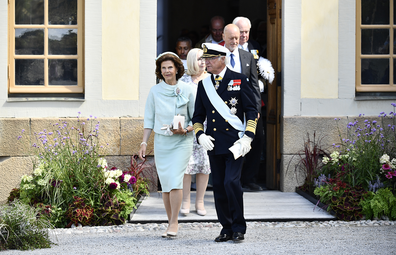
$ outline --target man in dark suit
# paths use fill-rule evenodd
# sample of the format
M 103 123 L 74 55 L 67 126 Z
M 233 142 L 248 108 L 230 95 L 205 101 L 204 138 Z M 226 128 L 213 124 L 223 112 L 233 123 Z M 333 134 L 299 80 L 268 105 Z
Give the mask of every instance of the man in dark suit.
M 261 47 L 259 43 L 258 42 L 251 39 L 250 40 L 250 35 L 251 23 L 249 19 L 245 17 L 238 17 L 233 20 L 233 24 L 239 27 L 240 33 L 239 45 L 238 47 L 253 54 L 253 55 L 257 62 L 262 53 Z
M 243 194 L 240 182 L 241 170 L 243 158 L 250 149 L 250 144 L 255 134 L 258 111 L 253 93 L 254 89 L 245 75 L 231 71 L 226 66 L 226 48 L 217 44 L 203 43 L 203 49 L 206 66 L 211 75 L 199 82 L 198 87 L 193 118 L 194 130 L 198 141 L 208 152 L 211 168 L 216 211 L 219 221 L 223 227 L 219 236 L 215 238 L 215 242 L 224 242 L 231 240 L 238 242 L 243 241 L 246 230 L 246 223 L 243 213 Z M 207 128 L 205 133 L 203 123 L 207 118 Z
M 246 75 L 254 88 L 254 92 L 256 107 L 259 113 L 261 112 L 261 102 L 260 89 L 258 83 L 258 76 L 256 62 L 252 54 L 243 50 L 238 48 L 240 35 L 239 29 L 235 24 L 230 24 L 225 27 L 223 34 L 223 39 L 225 42 L 225 46 L 229 51 L 227 54 L 230 63 L 226 66 L 232 70 Z M 245 191 L 261 191 L 263 188 L 255 183 L 255 178 L 257 175 L 259 169 L 261 157 L 261 146 L 263 134 L 263 126 L 260 124 L 256 133 L 256 135 L 252 144 L 253 149 L 246 157 L 242 172 L 241 182 Z M 258 121 L 261 123 L 260 117 L 258 114 Z

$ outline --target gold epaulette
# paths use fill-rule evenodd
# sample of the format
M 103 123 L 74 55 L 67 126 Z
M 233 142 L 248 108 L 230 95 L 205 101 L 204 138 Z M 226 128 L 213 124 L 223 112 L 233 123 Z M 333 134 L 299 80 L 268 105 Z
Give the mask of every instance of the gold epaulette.
M 204 128 L 202 123 L 195 123 L 193 126 L 195 134 L 196 134 L 200 131 L 203 131 L 204 133 Z
M 257 119 L 255 120 L 248 120 L 247 122 L 246 131 L 253 132 L 251 133 L 255 134 L 257 123 Z

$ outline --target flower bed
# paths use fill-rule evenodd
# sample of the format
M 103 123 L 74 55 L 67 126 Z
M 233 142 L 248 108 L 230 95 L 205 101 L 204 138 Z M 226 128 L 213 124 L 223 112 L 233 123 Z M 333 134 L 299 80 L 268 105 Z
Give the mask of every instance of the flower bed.
M 106 159 L 102 156 L 103 146 L 99 141 L 99 122 L 96 117 L 82 118 L 78 116 L 76 120 L 62 121 L 52 124 L 50 130 L 45 129 L 41 132 L 35 133 L 29 146 L 29 154 L 33 155 L 33 175 L 22 175 L 20 187 L 11 192 L 7 201 L 11 202 L 17 199 L 23 203 L 40 209 L 40 214 L 46 216 L 54 227 L 69 227 L 73 225 L 117 225 L 125 223 L 140 197 L 145 194 L 149 194 L 148 185 L 149 180 L 143 176 L 143 171 L 147 164 L 145 161 L 139 162 L 137 156 L 131 157 L 131 164 L 129 168 L 123 170 L 108 166 Z M 22 129 L 22 134 L 17 138 L 21 141 L 30 139 Z
M 307 187 L 314 181 L 312 193 L 318 197 L 321 203 L 328 205 L 327 210 L 332 210 L 340 220 L 353 220 L 379 218 L 396 219 L 396 144 L 395 119 L 396 113 L 393 111 L 388 114 L 381 112 L 378 119 L 365 119 L 360 124 L 361 118 L 347 124 L 347 137 L 343 139 L 339 129 L 340 142 L 333 144 L 333 153 L 328 153 L 323 150 L 316 149 L 316 154 L 322 155 L 314 160 L 314 168 L 307 168 L 310 178 L 306 178 L 304 185 L 299 188 L 308 191 Z M 309 152 L 300 162 L 309 162 L 314 152 Z M 391 103 L 395 111 L 396 104 Z M 339 118 L 334 120 L 338 122 Z

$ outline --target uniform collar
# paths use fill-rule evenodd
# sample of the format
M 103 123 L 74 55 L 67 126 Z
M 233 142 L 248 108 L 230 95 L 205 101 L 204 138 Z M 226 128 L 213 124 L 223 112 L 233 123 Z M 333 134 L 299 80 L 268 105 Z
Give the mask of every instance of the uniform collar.
M 218 74 L 213 74 L 214 79 L 216 76 L 217 75 L 221 76 L 222 78 L 223 79 L 225 75 L 225 73 L 227 69 L 227 67 L 223 67 L 225 68 Z

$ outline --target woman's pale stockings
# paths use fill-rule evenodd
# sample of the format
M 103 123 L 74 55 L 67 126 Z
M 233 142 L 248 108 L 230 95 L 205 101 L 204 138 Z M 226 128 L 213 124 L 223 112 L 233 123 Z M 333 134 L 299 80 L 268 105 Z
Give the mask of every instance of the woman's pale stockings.
M 196 174 L 196 196 L 195 207 L 199 215 L 205 215 L 206 211 L 204 207 L 204 197 L 206 189 L 208 183 L 209 175 L 205 174 Z M 189 213 L 190 207 L 190 199 L 191 179 L 191 175 L 187 174 L 184 175 L 183 184 L 183 200 L 181 212 L 182 214 L 186 214 Z
M 167 231 L 168 232 L 172 232 L 177 233 L 178 229 L 178 215 L 181 205 L 182 201 L 183 193 L 181 189 L 174 189 L 169 192 L 163 192 L 162 197 L 163 195 L 163 200 L 167 215 L 169 224 Z

